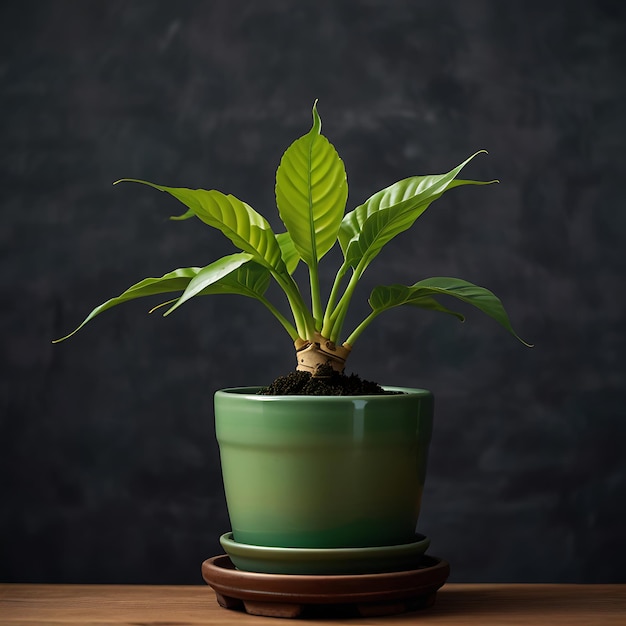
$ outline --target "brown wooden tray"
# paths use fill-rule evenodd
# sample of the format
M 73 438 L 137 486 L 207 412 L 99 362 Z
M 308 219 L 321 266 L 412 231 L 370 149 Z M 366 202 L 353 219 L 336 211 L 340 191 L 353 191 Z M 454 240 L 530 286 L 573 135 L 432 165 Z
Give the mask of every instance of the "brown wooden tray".
M 214 590 L 219 604 L 226 609 L 239 610 L 255 615 L 290 618 L 304 616 L 373 616 L 395 614 L 427 607 L 434 603 L 437 590 L 446 582 L 450 571 L 449 564 L 444 560 L 430 556 L 420 557 L 415 569 L 379 574 L 335 575 L 300 575 L 266 574 L 236 570 L 227 555 L 219 555 L 205 561 L 202 565 L 202 575 L 207 584 Z

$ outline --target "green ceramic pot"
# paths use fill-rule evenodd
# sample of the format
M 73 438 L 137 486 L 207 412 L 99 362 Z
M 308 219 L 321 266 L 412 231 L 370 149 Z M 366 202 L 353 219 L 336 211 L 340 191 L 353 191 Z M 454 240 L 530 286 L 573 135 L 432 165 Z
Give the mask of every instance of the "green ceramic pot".
M 424 389 L 386 388 L 403 393 L 395 395 L 332 397 L 256 395 L 258 388 L 237 388 L 218 391 L 215 396 L 216 435 L 219 445 L 226 498 L 234 540 L 245 544 L 293 548 L 337 548 L 391 546 L 414 541 L 426 471 L 428 448 L 432 431 L 433 395 Z

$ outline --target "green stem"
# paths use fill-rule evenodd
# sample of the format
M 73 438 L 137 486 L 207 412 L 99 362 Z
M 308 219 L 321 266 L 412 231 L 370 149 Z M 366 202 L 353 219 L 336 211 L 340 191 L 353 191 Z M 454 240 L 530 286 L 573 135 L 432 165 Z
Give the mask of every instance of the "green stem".
M 272 303 L 262 296 L 259 296 L 259 299 L 276 318 L 281 324 L 290 336 L 293 341 L 299 338 L 299 333 L 295 327 L 272 305 Z
M 273 276 L 286 295 L 295 321 L 298 336 L 302 338 L 310 338 L 314 336 L 315 328 L 315 323 L 312 316 L 304 302 L 297 286 L 292 277 L 288 275 L 287 276 L 275 270 L 270 270 Z
M 359 268 L 356 269 L 352 275 L 344 293 L 330 318 L 331 330 L 329 335 L 329 339 L 337 344 L 349 306 L 360 276 L 358 272 Z
M 369 325 L 383 310 L 379 310 L 377 311 L 372 311 L 356 328 L 348 337 L 345 342 L 351 347 L 352 347 L 361 334 Z
M 335 278 L 329 297 L 324 315 L 321 335 L 328 337 L 332 329 L 331 317 L 334 312 L 335 304 L 337 300 L 342 281 L 349 268 L 349 266 L 345 260 L 339 269 Z
M 321 329 L 323 315 L 321 301 L 318 269 L 318 265 L 315 261 L 309 268 L 311 295 L 311 303 L 315 327 L 316 332 Z

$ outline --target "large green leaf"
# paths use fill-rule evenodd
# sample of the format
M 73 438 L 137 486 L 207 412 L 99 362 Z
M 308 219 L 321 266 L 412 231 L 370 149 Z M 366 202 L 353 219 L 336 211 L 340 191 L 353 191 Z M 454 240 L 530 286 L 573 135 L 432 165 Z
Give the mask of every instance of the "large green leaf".
M 179 218 L 188 218 L 190 210 L 203 222 L 219 230 L 232 241 L 234 245 L 244 252 L 252 254 L 255 261 L 267 267 L 284 273 L 285 269 L 280 248 L 275 235 L 266 219 L 247 204 L 231 195 L 227 195 L 215 190 L 210 190 L 166 187 L 138 179 L 124 179 L 116 182 L 134 182 L 147 185 L 171 195 L 190 209 Z
M 375 287 L 370 297 L 370 304 L 374 311 L 382 311 L 389 308 L 406 304 L 446 312 L 463 319 L 462 315 L 449 310 L 441 305 L 433 306 L 431 301 L 437 296 L 445 295 L 453 297 L 477 308 L 495 320 L 526 346 L 531 346 L 519 337 L 513 329 L 509 318 L 499 298 L 489 290 L 461 279 L 446 277 L 434 277 L 417 282 L 411 286 L 391 285 Z
M 165 315 L 169 315 L 173 311 L 193 297 L 200 294 L 205 290 L 253 259 L 253 255 L 246 253 L 238 253 L 221 258 L 200 270 L 189 283 L 183 293 L 173 306 L 169 308 Z
M 413 177 L 402 180 L 376 193 L 364 203 L 346 215 L 342 221 L 339 233 L 339 241 L 347 261 L 354 269 L 360 264 L 362 272 L 386 244 L 397 235 L 411 227 L 415 221 L 428 207 L 432 202 L 440 197 L 446 190 L 463 185 L 478 185 L 489 184 L 493 181 L 454 180 L 461 170 L 478 152 L 446 174 Z
M 310 132 L 293 142 L 283 155 L 276 174 L 276 200 L 280 216 L 287 229 L 302 260 L 310 267 L 316 264 L 335 244 L 338 232 L 344 212 L 348 191 L 346 175 L 344 165 L 333 146 L 321 133 L 321 120 L 314 104 L 313 111 L 313 124 Z
M 105 311 L 115 306 L 124 302 L 143 297 L 167 293 L 184 291 L 195 276 L 200 272 L 202 268 L 195 267 L 178 269 L 166 274 L 159 278 L 147 278 L 132 286 L 118 296 L 107 301 L 95 308 L 73 332 L 62 338 L 53 342 L 57 343 L 70 337 L 96 316 Z

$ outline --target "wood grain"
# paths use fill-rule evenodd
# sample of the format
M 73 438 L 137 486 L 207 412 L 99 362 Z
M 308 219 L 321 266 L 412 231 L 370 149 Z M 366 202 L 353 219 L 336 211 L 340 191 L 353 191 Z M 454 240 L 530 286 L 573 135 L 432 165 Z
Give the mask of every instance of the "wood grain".
M 282 623 L 274 618 L 258 617 L 230 611 L 219 607 L 212 591 L 204 586 L 51 585 L 2 584 L 0 588 L 0 625 L 10 626 L 134 626 L 265 625 Z M 439 591 L 435 606 L 419 613 L 396 616 L 352 619 L 347 622 L 335 620 L 307 620 L 301 624 L 413 624 L 418 617 L 420 624 L 480 626 L 495 624 L 510 626 L 531 624 L 623 626 L 626 622 L 626 585 L 448 584 Z

